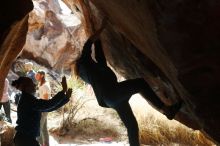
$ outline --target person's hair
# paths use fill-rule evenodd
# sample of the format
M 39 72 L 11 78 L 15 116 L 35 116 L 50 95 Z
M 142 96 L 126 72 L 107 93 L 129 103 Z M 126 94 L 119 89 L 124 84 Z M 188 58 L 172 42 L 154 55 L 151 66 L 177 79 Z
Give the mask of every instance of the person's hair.
M 13 87 L 18 88 L 20 86 L 22 86 L 22 90 L 21 88 L 20 90 L 28 92 L 27 91 L 30 93 L 31 91 L 31 93 L 35 92 L 35 83 L 34 85 L 33 80 L 28 77 L 20 77 L 16 80 L 13 80 L 11 84 Z
M 26 64 L 25 62 L 25 67 L 32 68 L 33 67 L 33 63 L 31 62 L 27 62 Z
M 14 88 L 15 87 L 19 86 L 20 82 L 20 80 L 13 80 L 11 84 Z
M 46 77 L 45 79 L 46 74 L 45 71 L 41 70 L 37 71 L 37 73 L 41 75 L 42 75 L 42 77 L 39 83 L 40 87 L 41 86 L 46 82 Z

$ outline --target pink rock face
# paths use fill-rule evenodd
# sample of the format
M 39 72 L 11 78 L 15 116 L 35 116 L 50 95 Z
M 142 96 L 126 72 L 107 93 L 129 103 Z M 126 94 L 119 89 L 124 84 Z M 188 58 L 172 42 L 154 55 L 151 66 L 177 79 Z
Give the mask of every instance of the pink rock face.
M 113 139 L 111 138 L 113 137 L 103 137 L 105 138 L 100 138 L 99 141 L 102 142 L 111 143 Z

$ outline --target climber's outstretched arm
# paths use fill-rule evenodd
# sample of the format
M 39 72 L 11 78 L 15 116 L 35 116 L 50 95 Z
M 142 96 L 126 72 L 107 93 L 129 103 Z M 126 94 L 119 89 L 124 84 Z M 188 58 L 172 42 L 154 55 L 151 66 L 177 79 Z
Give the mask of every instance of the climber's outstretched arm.
M 88 38 L 88 39 L 85 43 L 83 47 L 83 49 L 81 57 L 82 58 L 86 57 L 91 56 L 92 50 L 91 51 L 92 45 L 98 38 L 99 38 L 101 33 L 105 27 L 107 23 L 107 19 L 105 17 L 102 22 L 101 26 L 93 35 Z M 99 41 L 97 42 L 98 48 L 102 46 L 100 45 L 99 45 Z M 100 43 L 101 44 L 101 41 Z
M 83 58 L 87 56 L 90 56 L 92 51 L 91 48 L 93 43 L 99 38 L 101 33 L 105 27 L 106 23 L 106 19 L 104 18 L 103 22 L 102 20 L 102 24 L 101 26 L 93 35 L 89 37 L 87 41 L 85 43 L 83 47 L 82 55 L 82 59 Z

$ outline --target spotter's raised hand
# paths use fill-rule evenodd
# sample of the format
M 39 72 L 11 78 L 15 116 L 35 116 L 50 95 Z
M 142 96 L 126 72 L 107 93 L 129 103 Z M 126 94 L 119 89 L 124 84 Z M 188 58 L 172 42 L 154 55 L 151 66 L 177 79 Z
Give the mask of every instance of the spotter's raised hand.
M 68 91 L 67 90 L 67 84 L 66 77 L 64 75 L 62 78 L 61 84 L 64 92 Z

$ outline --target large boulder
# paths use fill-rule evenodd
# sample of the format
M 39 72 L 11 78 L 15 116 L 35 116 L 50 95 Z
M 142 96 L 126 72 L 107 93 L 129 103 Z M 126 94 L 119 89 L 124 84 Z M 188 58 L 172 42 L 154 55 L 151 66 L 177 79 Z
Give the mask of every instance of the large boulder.
M 108 17 L 108 24 L 101 36 L 106 56 L 110 65 L 119 73 L 128 79 L 130 78 L 143 77 L 147 81 L 166 104 L 170 104 L 180 100 L 184 100 L 184 105 L 176 119 L 188 126 L 202 131 L 219 143 L 220 141 L 220 105 L 220 100 L 218 99 L 220 95 L 220 63 L 219 59 L 220 55 L 220 30 L 219 11 L 220 1 L 216 0 L 205 0 L 201 1 L 183 0 L 111 0 L 107 1 L 101 0 L 63 0 L 81 21 L 81 25 L 67 29 L 61 25 L 57 16 L 60 12 L 57 3 L 48 8 L 56 8 L 53 13 L 49 13 L 49 17 L 45 17 L 54 27 L 46 24 L 45 19 L 36 19 L 38 23 L 30 23 L 28 38 L 22 55 L 30 56 L 34 59 L 38 59 L 48 66 L 58 70 L 71 68 L 72 64 L 78 55 L 87 35 L 91 35 L 100 25 L 101 21 L 104 17 Z M 10 9 L 12 1 L 3 2 L 0 10 L 9 14 L 4 15 L 0 15 L 1 22 L 7 22 L 1 30 L 0 71 L 1 71 L 0 82 L 0 87 L 6 75 L 13 60 L 20 51 L 24 43 L 27 30 L 27 16 L 25 16 L 32 8 L 31 2 L 27 0 L 27 4 L 19 1 L 16 8 Z M 34 45 L 30 48 L 36 48 L 37 55 L 27 49 L 29 45 Z M 49 1 L 41 0 L 47 2 L 40 5 L 45 7 L 45 12 L 48 12 L 46 5 Z M 68 41 L 64 39 L 63 35 L 69 37 Z
M 1 19 L 0 26 L 0 73 L 1 71 L 0 80 L 0 87 L 4 87 L 4 81 L 10 68 L 13 61 L 18 55 L 22 49 L 23 45 L 24 45 L 28 28 L 28 14 L 33 8 L 33 4 L 31 0 L 21 0 L 23 1 L 17 0 L 9 0 L 5 1 L 2 1 L 0 8 L 0 21 Z M 0 98 L 2 97 L 3 89 L 4 88 L 0 88 Z
M 216 0 L 211 1 L 207 0 L 200 1 L 182 0 L 128 0 L 115 0 L 105 1 L 97 0 L 85 1 L 77 0 L 79 1 L 64 0 L 72 9 L 81 18 L 86 31 L 89 34 L 93 33 L 99 26 L 101 21 L 104 17 L 108 17 L 108 24 L 105 31 L 101 36 L 105 49 L 105 53 L 109 62 L 115 70 L 127 78 L 144 77 L 164 100 L 170 99 L 171 103 L 180 100 L 184 100 L 184 106 L 176 119 L 190 127 L 201 130 L 209 135 L 216 141 L 220 142 L 219 120 L 220 112 L 220 102 L 219 98 L 220 94 L 220 59 L 219 61 L 220 53 L 220 26 L 219 16 L 220 14 L 220 2 Z
M 14 128 L 10 123 L 2 121 L 0 121 L 0 145 L 3 146 L 14 146 L 13 138 L 15 133 L 15 129 Z

